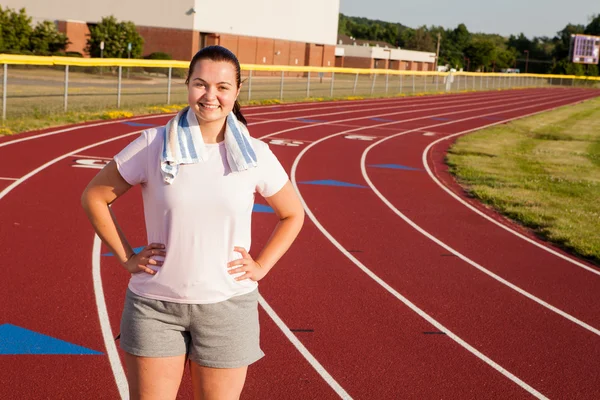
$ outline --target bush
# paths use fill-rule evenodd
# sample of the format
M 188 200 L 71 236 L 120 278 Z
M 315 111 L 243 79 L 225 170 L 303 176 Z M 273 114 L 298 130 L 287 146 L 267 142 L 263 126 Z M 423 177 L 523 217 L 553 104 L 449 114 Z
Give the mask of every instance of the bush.
M 145 59 L 156 60 L 172 60 L 172 58 L 168 53 L 162 52 L 154 52 L 144 57 Z
M 132 47 L 130 54 L 131 58 L 140 58 L 142 54 L 144 40 L 137 31 L 133 22 L 128 21 L 120 22 L 113 16 L 102 18 L 101 22 L 94 26 L 90 26 L 90 36 L 87 42 L 86 52 L 92 57 L 100 57 L 101 53 L 100 44 L 104 41 L 104 49 L 102 53 L 104 58 L 128 58 L 129 54 L 128 49 L 128 44 L 131 43 Z

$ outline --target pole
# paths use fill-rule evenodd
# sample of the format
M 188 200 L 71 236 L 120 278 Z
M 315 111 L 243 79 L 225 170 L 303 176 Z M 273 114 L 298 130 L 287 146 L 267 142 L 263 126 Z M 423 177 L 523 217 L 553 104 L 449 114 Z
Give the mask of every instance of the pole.
M 441 37 L 441 33 L 438 32 L 437 37 L 437 46 L 435 60 L 435 70 L 437 73 L 438 69 L 438 64 L 440 48 Z
M 68 108 L 68 89 L 69 69 L 69 65 L 66 65 L 65 68 L 65 75 L 64 94 L 64 111 L 66 112 Z
M 6 120 L 6 112 L 7 92 L 7 68 L 8 64 L 5 63 L 3 69 L 3 86 L 2 107 L 2 121 Z
M 282 71 L 281 74 L 280 91 L 280 101 L 283 101 L 283 95 L 284 77 L 284 71 Z
M 306 97 L 309 98 L 310 98 L 310 82 L 311 74 L 310 70 L 307 74 L 307 90 Z
M 525 73 L 529 72 L 528 71 L 528 67 L 529 51 L 527 50 L 525 50 L 526 56 L 526 58 Z
M 118 69 L 118 85 L 117 108 L 120 108 L 121 98 L 121 86 L 122 70 L 122 66 L 119 66 Z
M 390 72 L 386 73 L 385 91 L 386 94 L 388 94 L 389 82 L 389 73 Z
M 374 92 L 375 83 L 376 83 L 377 74 L 374 74 L 373 76 L 373 80 L 371 88 L 370 95 L 372 96 Z
M 252 100 L 251 99 L 252 87 L 252 70 L 249 71 L 248 86 L 248 101 Z
M 354 85 L 353 90 L 353 94 L 357 93 L 356 92 L 357 85 L 358 81 L 358 73 L 356 73 Z
M 331 79 L 330 93 L 330 97 L 333 98 L 334 92 L 334 88 L 335 72 L 332 72 Z
M 169 67 L 168 70 L 168 85 L 167 100 L 167 104 L 170 104 L 171 92 L 172 74 L 172 67 Z

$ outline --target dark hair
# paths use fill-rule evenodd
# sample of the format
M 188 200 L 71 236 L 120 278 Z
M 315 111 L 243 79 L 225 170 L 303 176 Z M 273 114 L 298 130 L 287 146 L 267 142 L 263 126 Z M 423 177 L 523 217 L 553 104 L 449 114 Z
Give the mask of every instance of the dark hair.
M 231 51 L 224 47 L 216 45 L 209 46 L 202 49 L 195 54 L 190 63 L 187 77 L 185 83 L 187 85 L 192 74 L 195 66 L 198 61 L 206 59 L 216 62 L 227 62 L 234 66 L 236 73 L 236 82 L 238 90 L 241 85 L 241 69 L 240 64 L 236 56 Z M 236 100 L 234 106 L 233 111 L 238 120 L 247 126 L 247 122 L 241 111 L 241 107 L 238 100 Z

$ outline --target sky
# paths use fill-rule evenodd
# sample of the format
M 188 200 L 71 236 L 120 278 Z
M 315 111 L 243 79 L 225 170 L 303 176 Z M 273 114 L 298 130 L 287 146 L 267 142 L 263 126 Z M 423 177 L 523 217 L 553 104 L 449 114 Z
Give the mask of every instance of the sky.
M 530 38 L 544 36 L 553 37 L 569 23 L 588 25 L 591 15 L 600 14 L 600 0 L 571 0 L 567 2 L 554 0 L 462 0 L 455 1 L 431 0 L 340 0 L 340 12 L 348 16 L 363 17 L 390 22 L 396 22 L 414 28 L 424 25 L 440 25 L 446 28 L 455 28 L 459 23 L 464 23 L 470 32 L 495 33 L 505 36 L 523 34 Z

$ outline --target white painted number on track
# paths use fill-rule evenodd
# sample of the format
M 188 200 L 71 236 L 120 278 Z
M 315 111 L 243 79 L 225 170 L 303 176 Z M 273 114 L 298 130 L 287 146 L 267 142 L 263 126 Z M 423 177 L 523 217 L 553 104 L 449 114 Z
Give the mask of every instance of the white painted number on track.
M 301 145 L 304 143 L 301 141 L 292 140 L 284 139 L 273 139 L 268 143 L 271 144 L 283 146 L 287 146 L 296 147 Z
M 79 160 L 75 160 L 75 164 L 71 166 L 78 168 L 85 168 L 100 169 L 104 168 L 105 165 L 108 164 L 109 160 L 87 159 L 77 159 Z
M 343 137 L 346 139 L 368 141 L 372 141 L 376 139 L 377 138 L 373 136 L 361 135 L 347 135 Z

